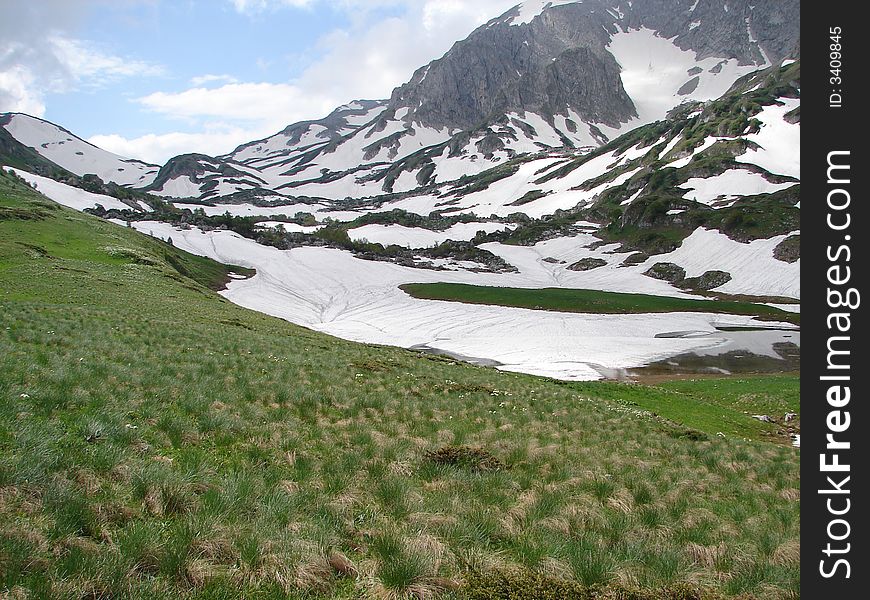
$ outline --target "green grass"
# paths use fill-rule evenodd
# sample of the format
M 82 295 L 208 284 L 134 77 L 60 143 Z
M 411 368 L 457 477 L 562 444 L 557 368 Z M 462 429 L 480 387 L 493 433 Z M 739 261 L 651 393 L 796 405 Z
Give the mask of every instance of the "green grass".
M 400 285 L 401 289 L 413 297 L 417 298 L 568 312 L 618 314 L 675 312 L 705 312 L 754 316 L 764 320 L 774 320 L 799 324 L 800 315 L 769 306 L 742 301 L 724 300 L 703 300 L 630 293 L 610 292 L 580 289 L 554 288 L 531 289 L 523 288 L 511 288 L 450 283 L 415 283 Z
M 6 175 L 0 176 L 0 502 L 0 596 L 74 598 L 495 598 L 507 572 L 516 578 L 517 598 L 553 597 L 564 589 L 593 598 L 691 598 L 685 586 L 741 599 L 799 597 L 799 451 L 736 436 L 702 438 L 673 435 L 679 427 L 629 403 L 645 388 L 570 384 L 487 369 L 408 351 L 345 342 L 234 306 L 209 289 L 227 269 L 121 227 L 54 205 Z M 691 392 L 707 401 L 743 409 L 752 402 L 728 390 L 713 391 L 705 384 Z M 187 275 L 171 265 L 183 260 Z
M 761 414 L 778 418 L 780 423 L 786 413 L 800 414 L 800 377 L 796 374 L 734 376 L 666 381 L 652 385 L 600 382 L 570 384 L 577 390 L 583 393 L 624 403 L 649 411 L 689 428 L 712 436 L 720 433 L 755 440 L 775 440 L 781 443 L 790 443 L 790 436 L 780 425 L 761 421 L 752 417 Z M 791 422 L 793 426 L 799 425 L 799 418 Z

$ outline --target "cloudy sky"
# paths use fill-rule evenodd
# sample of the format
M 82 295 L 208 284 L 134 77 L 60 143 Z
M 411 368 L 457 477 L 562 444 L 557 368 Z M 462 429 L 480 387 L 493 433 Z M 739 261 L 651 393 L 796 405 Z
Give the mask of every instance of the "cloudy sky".
M 481 24 L 514 6 L 520 0 L 0 0 L 0 112 L 17 111 L 45 118 L 102 147 L 123 155 L 158 163 L 183 152 L 227 153 L 240 143 L 270 135 L 296 121 L 324 116 L 337 106 L 357 98 L 385 98 L 418 67 L 439 56 Z

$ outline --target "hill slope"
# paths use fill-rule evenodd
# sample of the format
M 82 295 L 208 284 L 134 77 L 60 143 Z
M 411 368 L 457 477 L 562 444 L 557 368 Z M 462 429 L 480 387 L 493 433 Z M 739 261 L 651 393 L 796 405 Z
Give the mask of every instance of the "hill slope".
M 551 593 L 558 597 L 609 598 L 627 588 L 640 589 L 634 598 L 696 598 L 698 587 L 709 590 L 704 597 L 795 598 L 799 592 L 799 468 L 795 450 L 740 438 L 769 436 L 775 428 L 741 413 L 758 405 L 730 405 L 719 390 L 698 425 L 728 431 L 729 438 L 693 431 L 638 409 L 634 400 L 655 401 L 675 414 L 706 402 L 702 389 L 690 384 L 672 391 L 621 385 L 572 385 L 474 367 L 438 357 L 345 342 L 234 306 L 209 290 L 224 281 L 231 268 L 190 255 L 129 229 L 57 206 L 0 169 L 0 577 L 0 590 L 43 597 L 287 598 L 307 592 L 315 597 L 404 596 L 488 598 L 509 581 L 531 594 Z M 729 413 L 732 425 L 711 416 Z
M 9 140 L 14 140 L 23 147 L 32 149 L 44 159 L 49 161 L 58 167 L 79 176 L 90 174 L 96 175 L 103 181 L 131 187 L 143 187 L 152 182 L 158 171 L 158 166 L 133 159 L 124 158 L 97 147 L 81 139 L 65 129 L 47 121 L 24 114 L 16 113 L 2 113 L 0 117 L 0 140 L 4 136 Z M 10 166 L 17 166 L 10 162 Z

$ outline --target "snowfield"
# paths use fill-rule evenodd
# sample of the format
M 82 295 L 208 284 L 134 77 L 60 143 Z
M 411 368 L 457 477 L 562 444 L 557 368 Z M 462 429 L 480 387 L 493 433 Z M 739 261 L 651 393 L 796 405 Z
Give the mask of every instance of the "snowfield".
M 800 298 L 800 260 L 793 263 L 786 263 L 773 258 L 773 249 L 789 235 L 799 234 L 799 231 L 766 239 L 755 240 L 749 243 L 736 242 L 718 231 L 698 228 L 674 252 L 653 256 L 640 266 L 643 271 L 658 262 L 671 262 L 685 268 L 687 277 L 698 276 L 709 270 L 726 271 L 732 275 L 732 280 L 714 290 L 725 293 Z
M 397 245 L 409 248 L 425 248 L 435 246 L 447 240 L 464 241 L 473 239 L 478 231 L 492 232 L 515 228 L 515 224 L 506 224 L 495 222 L 473 222 L 471 223 L 458 223 L 442 231 L 436 231 L 415 227 L 407 227 L 399 225 L 387 225 L 371 224 L 348 230 L 349 237 L 355 241 L 366 240 L 373 243 L 379 243 L 385 246 Z
M 171 237 L 177 247 L 221 261 L 257 269 L 257 275 L 247 280 L 233 280 L 222 294 L 236 304 L 349 340 L 407 347 L 427 348 L 495 362 L 500 369 L 573 380 L 587 380 L 682 353 L 727 344 L 728 338 L 717 333 L 715 324 L 791 327 L 783 324 L 761 323 L 748 317 L 699 313 L 616 315 L 575 314 L 414 299 L 397 288 L 400 284 L 414 282 L 448 282 L 523 287 L 540 287 L 542 273 L 494 274 L 413 269 L 389 263 L 361 260 L 344 251 L 326 248 L 304 247 L 284 251 L 261 245 L 228 231 L 203 232 L 197 228 L 182 230 L 161 222 L 137 222 L 135 228 L 162 238 Z M 655 337 L 659 334 L 688 330 L 708 335 L 697 337 Z M 650 279 L 650 287 L 665 285 Z M 583 273 L 571 273 L 581 282 Z
M 191 177 L 187 176 L 179 176 L 166 181 L 160 190 L 152 192 L 154 195 L 179 198 L 197 198 L 201 195 L 200 184 L 193 181 Z
M 760 174 L 742 169 L 730 169 L 719 175 L 706 178 L 690 178 L 681 187 L 692 188 L 683 197 L 709 206 L 718 200 L 733 200 L 739 197 L 775 192 L 795 185 L 798 183 L 771 183 Z
M 625 90 L 635 103 L 638 114 L 638 118 L 630 122 L 630 126 L 621 128 L 622 133 L 640 125 L 662 119 L 670 109 L 686 100 L 710 100 L 723 95 L 737 78 L 759 69 L 759 65 L 739 65 L 738 60 L 712 56 L 699 61 L 695 52 L 681 49 L 670 40 L 660 37 L 651 29 L 642 28 L 620 32 L 613 36 L 608 48 L 622 68 L 622 80 Z M 693 80 L 698 82 L 690 92 L 678 93 Z M 703 70 L 695 76 L 688 76 L 688 69 L 699 67 Z
M 298 212 L 314 213 L 326 206 L 321 204 L 293 204 L 264 207 L 246 203 L 238 204 L 216 204 L 212 206 L 177 202 L 173 205 L 180 209 L 188 209 L 192 211 L 202 209 L 207 216 L 223 215 L 228 212 L 232 215 L 242 217 L 284 215 L 292 218 Z
M 304 226 L 296 223 L 290 223 L 278 221 L 263 221 L 257 223 L 257 226 L 267 228 L 275 228 L 280 226 L 283 227 L 286 232 L 291 233 L 312 233 L 323 227 L 323 225 Z
M 750 150 L 734 159 L 739 162 L 750 163 L 761 167 L 772 173 L 789 176 L 800 179 L 800 124 L 787 122 L 784 115 L 800 106 L 800 99 L 781 98 L 782 105 L 766 105 L 755 118 L 762 122 L 759 132 L 745 136 L 748 140 L 758 144 L 761 148 Z
M 621 266 L 628 253 L 618 251 L 618 243 L 589 248 L 599 240 L 590 233 L 559 237 L 525 247 L 493 243 L 481 245 L 519 269 L 518 273 L 495 274 L 456 270 L 428 270 L 358 259 L 346 251 L 308 246 L 284 251 L 262 245 L 231 232 L 182 229 L 152 220 L 132 223 L 140 231 L 164 239 L 171 237 L 178 248 L 221 261 L 257 269 L 255 277 L 232 281 L 222 294 L 237 304 L 346 339 L 411 348 L 425 348 L 492 362 L 502 369 L 573 380 L 596 379 L 690 351 L 716 352 L 716 348 L 733 348 L 733 341 L 715 325 L 786 327 L 790 325 L 758 322 L 749 317 L 700 313 L 617 315 L 576 314 L 415 299 L 397 288 L 405 282 L 446 282 L 527 288 L 562 287 L 689 297 L 686 292 L 642 274 L 656 262 L 673 262 L 683 267 L 690 278 L 713 268 L 729 272 L 733 279 L 717 290 L 722 292 L 800 298 L 800 261 L 790 264 L 773 259 L 773 250 L 787 235 L 741 244 L 714 230 L 697 229 L 672 253 L 654 256 L 642 265 Z M 442 232 L 400 226 L 370 225 L 350 230 L 354 238 L 419 247 L 448 239 L 470 239 L 477 231 L 504 228 L 504 223 L 460 223 Z M 79 210 L 100 204 L 107 208 L 129 208 L 118 200 L 87 192 L 21 171 L 15 171 L 52 199 Z M 207 207 L 209 213 L 221 213 L 231 206 L 235 214 L 261 214 L 264 209 L 250 205 Z M 585 272 L 568 268 L 582 258 L 602 258 L 606 264 Z M 609 155 L 593 171 L 574 175 L 574 183 L 621 159 Z M 276 213 L 317 208 L 309 204 L 267 208 Z M 657 336 L 676 332 L 695 332 L 690 336 Z M 351 218 L 359 213 L 333 214 Z
M 560 209 L 568 209 L 591 202 L 599 194 L 609 188 L 620 185 L 636 173 L 638 169 L 628 171 L 617 176 L 613 180 L 588 189 L 582 189 L 584 184 L 606 173 L 612 168 L 649 152 L 652 146 L 642 148 L 634 147 L 617 156 L 613 151 L 605 153 L 586 162 L 566 175 L 543 183 L 534 182 L 565 163 L 565 156 L 540 158 L 523 163 L 514 174 L 494 182 L 485 189 L 456 198 L 456 204 L 449 204 L 450 212 L 463 212 L 486 216 L 505 217 L 513 213 L 522 212 L 534 218 L 551 214 Z M 427 215 L 445 201 L 430 195 L 420 195 L 385 204 L 382 210 L 388 210 L 397 208 L 423 215 Z M 524 196 L 531 191 L 544 192 L 544 196 L 534 200 L 516 204 Z

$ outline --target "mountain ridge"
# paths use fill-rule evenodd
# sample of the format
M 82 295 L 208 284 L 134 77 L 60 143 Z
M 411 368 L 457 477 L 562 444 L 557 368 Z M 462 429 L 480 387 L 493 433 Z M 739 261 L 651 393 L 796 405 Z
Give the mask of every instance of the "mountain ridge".
M 597 147 L 633 127 L 664 117 L 665 111 L 685 100 L 717 98 L 736 78 L 763 64 L 776 64 L 800 46 L 796 1 L 756 6 L 745 0 L 679 0 L 677 7 L 659 0 L 637 3 L 614 0 L 590 0 L 586 2 L 524 3 L 487 22 L 440 57 L 417 69 L 408 82 L 397 87 L 388 100 L 358 100 L 342 106 L 323 118 L 292 123 L 272 136 L 242 144 L 226 155 L 204 158 L 200 167 L 171 158 L 177 181 L 164 189 L 153 186 L 156 172 L 135 183 L 126 178 L 115 183 L 145 187 L 156 194 L 207 199 L 234 194 L 241 197 L 266 199 L 294 194 L 335 200 L 400 192 L 474 173 L 521 154 L 550 149 Z M 648 53 L 650 77 L 667 70 L 655 84 L 671 86 L 672 96 L 655 107 L 646 106 L 649 86 L 636 87 L 643 74 L 643 52 Z M 256 171 L 222 176 L 218 162 L 247 166 Z M 408 170 L 406 158 L 431 148 L 426 160 L 411 161 L 417 169 Z M 683 75 L 673 72 L 675 61 L 689 66 Z
M 501 274 L 520 271 L 502 245 L 531 245 L 591 233 L 603 244 L 614 244 L 617 261 L 596 251 L 593 241 L 569 268 L 598 276 L 615 267 L 625 269 L 640 290 L 650 277 L 693 293 L 714 290 L 765 297 L 799 297 L 795 268 L 786 265 L 799 260 L 799 144 L 800 56 L 768 65 L 778 49 L 792 43 L 786 26 L 784 36 L 752 32 L 752 19 L 737 11 L 744 4 L 709 0 L 686 5 L 668 23 L 693 18 L 703 22 L 713 9 L 729 13 L 746 27 L 735 43 L 734 58 L 699 57 L 651 30 L 626 28 L 650 17 L 638 9 L 622 11 L 620 2 L 597 1 L 586 3 L 543 4 L 540 14 L 521 7 L 489 22 L 412 77 L 411 82 L 428 80 L 444 61 L 503 32 L 519 47 L 527 34 L 543 30 L 542 39 L 561 31 L 567 39 L 592 35 L 599 50 L 618 60 L 626 91 L 664 89 L 659 97 L 649 94 L 632 103 L 634 125 L 661 113 L 663 118 L 622 132 L 564 116 L 509 112 L 472 129 L 434 129 L 414 120 L 413 110 L 392 100 L 357 100 L 337 108 L 324 118 L 291 124 L 275 135 L 242 145 L 221 158 L 195 154 L 177 156 L 164 164 L 135 198 L 128 192 L 70 178 L 71 185 L 121 198 L 128 208 L 106 200 L 99 215 L 134 222 L 156 218 L 182 227 L 227 228 L 262 244 L 283 248 L 321 245 L 349 251 L 358 257 L 420 268 L 470 269 Z M 767 282 L 736 273 L 742 266 L 711 256 L 709 268 L 696 273 L 679 249 L 706 236 L 720 245 L 775 239 L 766 268 L 775 274 Z M 756 68 L 754 50 L 765 58 L 761 70 Z M 414 247 L 423 240 L 431 240 L 435 248 Z M 759 40 L 771 40 L 767 51 Z M 683 90 L 690 81 L 695 92 Z

